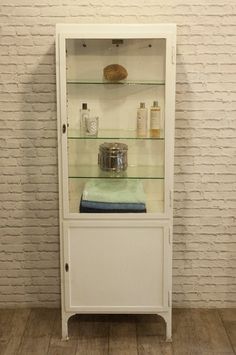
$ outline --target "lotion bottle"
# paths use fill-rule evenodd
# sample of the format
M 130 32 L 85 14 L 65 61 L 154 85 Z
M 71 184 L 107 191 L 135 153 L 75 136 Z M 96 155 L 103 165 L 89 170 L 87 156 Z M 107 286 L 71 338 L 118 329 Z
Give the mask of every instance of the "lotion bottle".
M 153 105 L 150 109 L 150 136 L 153 137 L 160 137 L 161 119 L 161 110 L 159 106 L 158 105 L 158 101 L 154 101 L 153 104 Z
M 80 131 L 82 136 L 86 134 L 86 121 L 87 121 L 89 117 L 90 111 L 87 106 L 87 103 L 82 103 L 82 109 L 80 109 Z
M 147 135 L 147 127 L 148 115 L 148 111 L 146 107 L 145 109 L 145 103 L 141 101 L 140 106 L 137 110 L 137 136 L 140 137 L 146 137 Z

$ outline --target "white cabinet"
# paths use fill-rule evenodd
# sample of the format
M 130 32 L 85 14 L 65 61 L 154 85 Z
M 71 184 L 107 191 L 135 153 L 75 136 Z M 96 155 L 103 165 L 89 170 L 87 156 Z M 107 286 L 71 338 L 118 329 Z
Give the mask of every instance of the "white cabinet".
M 172 268 L 172 218 L 175 85 L 175 61 L 176 29 L 174 24 L 132 25 L 110 25 L 57 25 L 56 42 L 57 80 L 59 177 L 62 314 L 62 338 L 68 338 L 67 322 L 70 316 L 77 313 L 157 313 L 165 319 L 167 327 L 167 339 L 171 339 L 171 290 Z M 127 169 L 117 169 L 118 160 L 109 162 L 114 170 L 105 170 L 98 162 L 99 152 L 103 143 L 113 145 L 126 144 Z M 104 79 L 104 68 L 112 64 L 118 64 L 126 69 L 128 76 L 120 80 Z M 142 136 L 137 130 L 137 111 L 141 101 L 146 105 L 148 132 Z M 158 101 L 161 112 L 157 134 L 150 131 L 150 111 L 154 101 Z M 97 134 L 92 135 L 86 130 L 91 121 L 95 124 L 94 117 L 98 117 L 99 124 Z M 81 123 L 81 108 L 85 103 L 90 110 L 85 119 L 85 131 Z

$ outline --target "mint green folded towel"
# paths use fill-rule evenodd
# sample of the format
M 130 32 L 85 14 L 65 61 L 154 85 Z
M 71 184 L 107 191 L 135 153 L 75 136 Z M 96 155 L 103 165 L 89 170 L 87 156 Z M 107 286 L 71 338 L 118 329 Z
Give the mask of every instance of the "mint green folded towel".
M 135 180 L 107 179 L 90 179 L 85 185 L 82 198 L 83 200 L 92 201 L 102 202 L 121 203 L 146 203 L 146 197 L 143 189 L 143 185 L 141 181 L 134 179 Z

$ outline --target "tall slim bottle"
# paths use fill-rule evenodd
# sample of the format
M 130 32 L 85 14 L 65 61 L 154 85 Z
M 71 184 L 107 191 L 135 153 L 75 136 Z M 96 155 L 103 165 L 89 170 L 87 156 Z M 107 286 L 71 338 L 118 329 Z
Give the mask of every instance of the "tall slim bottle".
M 87 103 L 82 103 L 82 109 L 80 109 L 80 133 L 83 137 L 86 133 L 86 122 L 88 119 L 90 112 L 90 111 L 87 106 Z
M 158 101 L 154 101 L 153 104 L 153 105 L 150 109 L 150 136 L 153 137 L 160 137 L 161 121 L 161 109 L 158 105 Z
M 140 106 L 137 110 L 137 136 L 140 137 L 146 137 L 147 135 L 148 130 L 147 126 L 148 118 L 148 111 L 146 107 L 145 109 L 145 103 L 141 101 Z

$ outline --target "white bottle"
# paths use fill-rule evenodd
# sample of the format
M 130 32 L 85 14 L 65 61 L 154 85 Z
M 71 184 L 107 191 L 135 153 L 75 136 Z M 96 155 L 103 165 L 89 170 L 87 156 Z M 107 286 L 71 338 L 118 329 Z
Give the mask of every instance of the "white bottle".
M 82 136 L 86 134 L 86 123 L 89 117 L 90 111 L 87 106 L 87 103 L 82 103 L 82 109 L 80 109 L 80 133 Z
M 140 105 L 140 106 L 137 110 L 137 136 L 140 137 L 146 137 L 147 135 L 148 130 L 147 129 L 148 115 L 148 111 L 146 107 L 145 109 L 145 103 L 141 102 Z
M 150 109 L 150 136 L 153 137 L 160 137 L 161 119 L 161 110 L 159 106 L 158 105 L 158 101 L 154 101 L 153 104 L 153 105 Z

